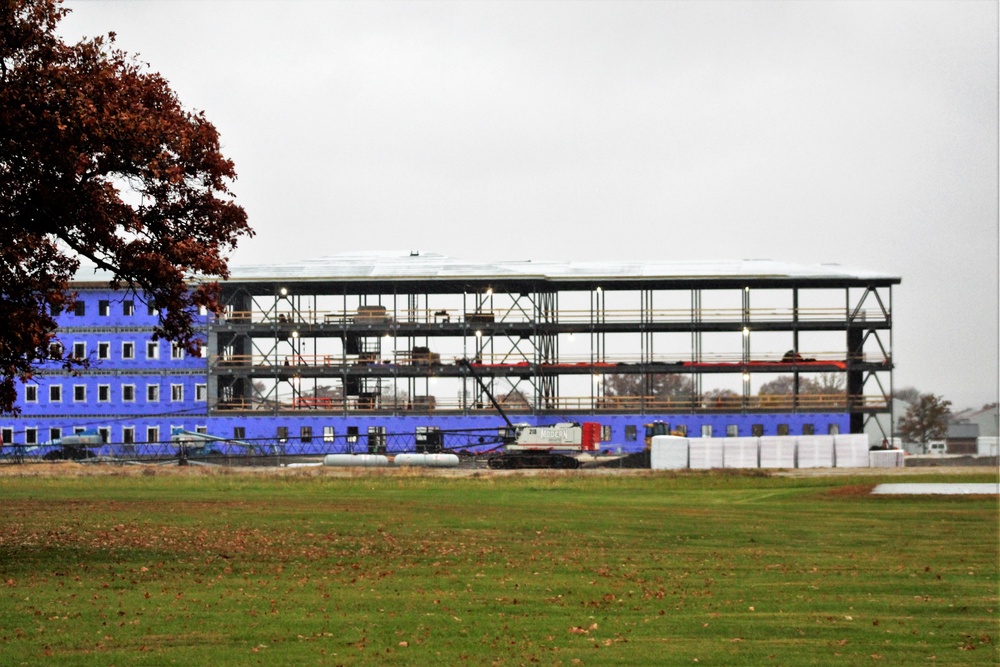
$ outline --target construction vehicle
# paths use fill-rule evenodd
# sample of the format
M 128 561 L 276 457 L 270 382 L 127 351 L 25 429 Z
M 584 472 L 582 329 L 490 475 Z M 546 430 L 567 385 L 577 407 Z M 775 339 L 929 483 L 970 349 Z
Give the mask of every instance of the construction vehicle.
M 529 468 L 560 469 L 574 469 L 579 467 L 579 460 L 575 457 L 561 452 L 575 452 L 598 451 L 601 431 L 600 424 L 595 422 L 574 423 L 568 422 L 545 426 L 512 423 L 497 400 L 467 359 L 459 359 L 458 363 L 466 368 L 506 424 L 500 435 L 504 452 L 494 454 L 487 459 L 488 467 L 495 469 L 520 469 Z
M 211 435 L 205 433 L 188 431 L 182 428 L 172 428 L 170 441 L 177 446 L 177 454 L 180 465 L 187 465 L 188 459 L 207 459 L 226 456 L 228 452 L 238 452 L 243 455 L 264 456 L 277 456 L 283 454 L 281 445 L 248 442 Z
M 659 435 L 686 436 L 686 430 L 681 426 L 671 429 L 669 423 L 659 420 L 657 420 L 644 425 L 645 432 L 644 439 L 646 450 L 651 450 L 652 438 Z
M 651 447 L 653 437 L 659 435 L 670 435 L 669 424 L 658 420 L 644 425 L 645 431 L 645 435 L 644 440 L 646 449 L 649 450 Z
M 96 455 L 89 447 L 100 447 L 105 440 L 96 429 L 84 429 L 83 431 L 54 440 L 51 444 L 57 448 L 48 452 L 43 456 L 43 460 L 80 460 L 92 458 Z

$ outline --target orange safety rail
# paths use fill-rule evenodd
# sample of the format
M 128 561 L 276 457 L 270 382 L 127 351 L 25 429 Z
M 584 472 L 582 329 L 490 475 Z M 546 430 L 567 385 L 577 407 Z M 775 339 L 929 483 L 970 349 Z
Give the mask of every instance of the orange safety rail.
M 345 402 L 342 398 L 326 397 L 316 397 L 298 396 L 293 401 L 293 409 L 341 409 L 345 406 Z

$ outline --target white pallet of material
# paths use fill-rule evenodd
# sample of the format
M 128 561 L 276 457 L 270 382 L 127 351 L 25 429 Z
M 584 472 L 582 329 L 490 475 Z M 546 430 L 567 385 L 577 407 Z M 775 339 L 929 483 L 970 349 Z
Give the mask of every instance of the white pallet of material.
M 900 468 L 905 466 L 905 452 L 902 450 L 873 450 L 869 452 L 869 467 L 876 468 Z
M 834 464 L 834 437 L 829 435 L 797 436 L 797 464 L 799 468 L 832 468 Z
M 725 438 L 723 445 L 723 464 L 725 468 L 759 468 L 759 445 L 757 437 L 737 437 L 735 438 Z
M 795 468 L 796 436 L 763 436 L 759 438 L 760 444 L 760 468 Z
M 856 467 L 867 467 L 869 463 L 869 445 L 868 434 L 839 434 L 834 436 L 835 450 L 835 466 L 839 468 Z
M 687 469 L 689 464 L 689 439 L 685 437 L 662 435 L 652 437 L 650 460 L 652 470 Z
M 710 469 L 723 467 L 723 450 L 724 438 L 716 438 L 695 438 L 690 440 L 689 451 L 691 469 Z

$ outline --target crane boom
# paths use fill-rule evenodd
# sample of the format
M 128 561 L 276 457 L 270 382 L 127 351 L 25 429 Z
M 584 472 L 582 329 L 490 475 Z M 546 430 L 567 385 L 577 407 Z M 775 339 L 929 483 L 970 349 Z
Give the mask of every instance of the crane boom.
M 470 363 L 467 358 L 462 358 L 457 361 L 465 367 L 478 384 L 482 390 L 490 400 L 493 406 L 504 420 L 506 424 L 511 430 L 512 434 L 516 428 L 492 393 Z

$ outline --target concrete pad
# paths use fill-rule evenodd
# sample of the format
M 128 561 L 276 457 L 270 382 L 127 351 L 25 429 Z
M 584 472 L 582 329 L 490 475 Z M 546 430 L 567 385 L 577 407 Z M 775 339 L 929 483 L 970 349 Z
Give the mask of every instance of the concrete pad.
M 880 484 L 873 489 L 872 494 L 887 494 L 902 495 L 919 494 L 930 495 L 977 494 L 996 495 L 1000 494 L 1000 484 L 996 483 L 896 483 L 894 484 Z

